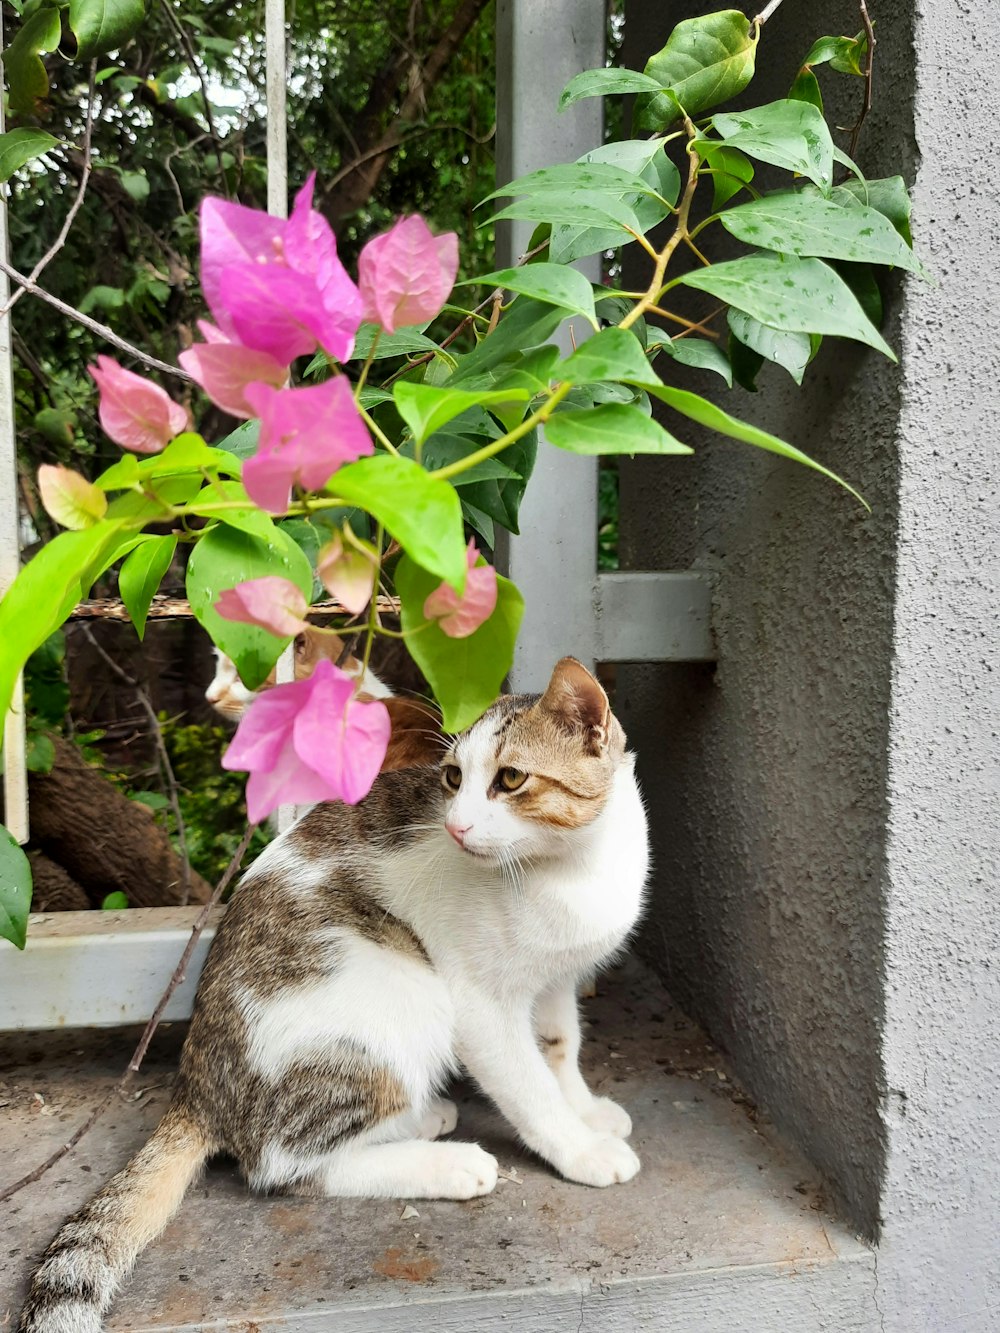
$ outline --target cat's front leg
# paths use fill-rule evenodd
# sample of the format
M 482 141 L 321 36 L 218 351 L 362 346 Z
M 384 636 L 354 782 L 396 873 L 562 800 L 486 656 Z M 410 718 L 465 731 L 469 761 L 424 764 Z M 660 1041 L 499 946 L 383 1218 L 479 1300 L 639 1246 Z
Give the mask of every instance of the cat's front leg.
M 570 1180 L 598 1187 L 629 1181 L 640 1169 L 639 1158 L 620 1137 L 593 1129 L 570 1105 L 553 1071 L 539 1050 L 528 1001 L 511 1008 L 480 993 L 469 990 L 455 996 L 458 1052 L 467 1069 L 516 1130 L 524 1142 Z
M 633 1127 L 628 1113 L 610 1098 L 594 1096 L 579 1070 L 579 1055 L 581 1044 L 580 1022 L 575 986 L 570 983 L 553 987 L 541 996 L 535 1006 L 535 1025 L 544 1055 L 568 1103 L 591 1129 L 627 1139 Z

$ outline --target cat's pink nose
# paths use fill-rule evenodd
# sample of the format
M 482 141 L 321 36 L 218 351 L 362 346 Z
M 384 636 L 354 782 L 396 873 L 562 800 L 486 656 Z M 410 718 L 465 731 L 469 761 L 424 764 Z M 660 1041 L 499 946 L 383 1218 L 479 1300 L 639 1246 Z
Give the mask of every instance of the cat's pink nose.
M 459 826 L 446 821 L 445 828 L 460 847 L 464 847 L 465 843 L 465 837 L 470 831 L 472 826 Z

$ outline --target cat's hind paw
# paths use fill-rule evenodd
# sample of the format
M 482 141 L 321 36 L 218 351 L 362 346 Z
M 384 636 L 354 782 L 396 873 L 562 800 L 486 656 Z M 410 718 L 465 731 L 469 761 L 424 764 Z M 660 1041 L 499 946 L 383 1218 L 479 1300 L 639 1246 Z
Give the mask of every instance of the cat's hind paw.
M 564 1176 L 573 1181 L 599 1188 L 626 1182 L 634 1177 L 640 1169 L 640 1160 L 631 1147 L 619 1138 L 609 1134 L 595 1135 L 592 1145 L 585 1150 L 560 1163 L 559 1168 Z
M 589 1128 L 600 1134 L 609 1134 L 621 1139 L 627 1139 L 632 1131 L 631 1118 L 623 1108 L 611 1099 L 603 1097 L 593 1099 L 589 1107 L 581 1113 L 581 1117 Z
M 458 1111 L 454 1101 L 442 1098 L 431 1102 L 424 1114 L 417 1129 L 417 1137 L 426 1140 L 434 1140 L 455 1130 L 458 1122 Z

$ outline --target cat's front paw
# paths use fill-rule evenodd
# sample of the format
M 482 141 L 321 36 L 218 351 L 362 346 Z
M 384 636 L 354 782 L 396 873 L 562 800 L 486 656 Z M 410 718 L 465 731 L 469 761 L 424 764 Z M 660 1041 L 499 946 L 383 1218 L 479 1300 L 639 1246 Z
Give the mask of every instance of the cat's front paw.
M 590 1105 L 581 1113 L 581 1117 L 589 1128 L 600 1134 L 609 1134 L 621 1139 L 627 1139 L 632 1131 L 631 1119 L 626 1110 L 609 1098 L 594 1098 Z
M 497 1160 L 475 1143 L 448 1143 L 436 1148 L 438 1177 L 429 1193 L 433 1197 L 464 1200 L 489 1193 L 497 1186 L 499 1168 Z
M 595 1187 L 603 1187 L 628 1181 L 640 1171 L 640 1160 L 628 1144 L 611 1134 L 595 1135 L 593 1142 L 585 1149 L 558 1163 L 561 1173 L 570 1180 Z

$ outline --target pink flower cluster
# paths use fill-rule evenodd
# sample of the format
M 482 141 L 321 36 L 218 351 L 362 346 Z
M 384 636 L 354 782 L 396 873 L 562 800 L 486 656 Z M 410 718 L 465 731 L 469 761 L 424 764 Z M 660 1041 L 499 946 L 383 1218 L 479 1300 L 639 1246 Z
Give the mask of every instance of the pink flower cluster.
M 259 447 L 243 465 L 242 481 L 252 502 L 273 514 L 286 511 L 293 487 L 321 491 L 341 465 L 374 452 L 348 378 L 340 373 L 314 387 L 289 387 L 292 362 L 321 348 L 333 361 L 349 360 L 362 319 L 389 333 L 434 318 L 448 297 L 458 269 L 457 237 L 434 237 L 420 216 L 405 218 L 362 249 L 356 286 L 339 260 L 332 228 L 313 206 L 314 174 L 300 191 L 287 221 L 213 197 L 203 203 L 200 216 L 202 289 L 214 321 L 198 323 L 204 340 L 181 354 L 180 362 L 214 403 L 233 416 L 260 419 Z M 324 659 L 309 679 L 277 686 L 261 695 L 245 715 L 223 762 L 226 768 L 250 771 L 247 792 L 249 819 L 257 822 L 280 804 L 339 799 L 353 803 L 368 793 L 385 757 L 392 725 L 385 705 L 357 698 L 357 681 Z M 107 434 L 124 448 L 154 454 L 189 427 L 188 413 L 159 387 L 102 356 L 91 372 L 100 390 L 100 419 Z M 214 607 L 219 616 L 288 638 L 305 628 L 308 605 L 299 587 L 277 575 L 247 581 L 222 592 Z M 466 591 L 460 595 L 444 583 L 425 600 L 424 615 L 450 637 L 467 637 L 493 613 L 497 598 L 496 573 L 468 543 Z M 354 614 L 360 614 L 373 594 L 379 555 L 347 528 L 321 551 L 317 569 L 324 584 Z M 54 500 L 74 523 L 92 522 L 95 497 L 63 487 Z

